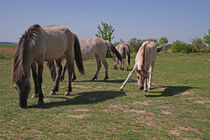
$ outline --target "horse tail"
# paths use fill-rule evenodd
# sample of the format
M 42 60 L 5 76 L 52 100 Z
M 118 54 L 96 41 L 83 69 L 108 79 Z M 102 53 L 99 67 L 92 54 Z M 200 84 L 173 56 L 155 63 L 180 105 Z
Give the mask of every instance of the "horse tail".
M 75 42 L 74 45 L 75 58 L 76 64 L 78 69 L 81 74 L 85 74 L 85 72 L 82 58 L 81 49 L 78 37 L 77 36 L 74 32 L 73 34 Z
M 130 53 L 128 52 L 127 51 L 128 61 L 129 67 L 130 65 Z
M 127 53 L 128 59 L 128 63 L 130 67 L 130 47 L 128 45 L 128 48 L 126 49 L 128 49 L 126 53 Z
M 122 61 L 122 57 L 115 47 L 114 46 L 110 41 L 106 41 L 107 45 L 109 46 L 111 50 L 116 56 L 120 61 Z
M 161 44 L 161 45 L 157 47 L 157 52 L 159 52 L 165 47 L 169 44 L 165 43 L 163 44 Z

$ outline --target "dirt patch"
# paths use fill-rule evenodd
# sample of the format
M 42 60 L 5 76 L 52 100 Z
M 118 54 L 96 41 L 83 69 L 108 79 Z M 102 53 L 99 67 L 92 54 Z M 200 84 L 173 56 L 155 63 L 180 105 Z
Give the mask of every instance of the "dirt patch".
M 156 115 L 150 112 L 148 112 L 144 110 L 131 109 L 127 109 L 121 106 L 117 105 L 110 105 L 111 110 L 112 109 L 116 109 L 119 110 L 123 112 L 130 112 L 140 114 L 147 114 L 153 116 L 154 116 Z
M 78 115 L 68 114 L 67 117 L 73 118 L 82 119 L 86 117 L 88 117 L 88 115 L 84 114 Z
M 177 136 L 181 135 L 180 134 L 180 132 L 176 129 L 172 130 L 171 131 L 170 129 L 169 134 Z
M 119 105 L 112 105 L 112 104 L 108 107 L 112 109 L 117 109 L 122 111 L 126 109 L 124 108 Z
M 141 123 L 147 125 L 148 127 L 157 128 L 159 131 L 161 128 L 161 127 L 157 125 L 154 123 L 153 124 L 152 117 L 148 116 L 146 116 L 146 117 L 142 119 L 137 121 L 139 123 Z
M 137 96 L 141 94 L 140 92 L 136 92 L 132 94 L 130 94 L 130 96 L 135 98 Z M 129 94 L 128 95 L 129 97 Z
M 197 133 L 199 132 L 197 129 L 189 127 L 181 127 L 183 126 L 177 128 L 180 130 L 189 131 L 193 131 Z
M 93 87 L 88 86 L 76 85 L 72 85 L 72 87 L 76 88 L 85 89 L 89 89 Z
M 154 116 L 154 114 L 150 112 L 144 111 L 146 110 L 140 110 L 132 109 L 128 110 L 128 109 L 123 112 L 131 112 L 139 114 L 147 114 L 153 116 Z
M 188 95 L 193 93 L 194 92 L 187 91 L 186 92 L 182 92 L 181 95 Z
M 192 131 L 198 133 L 199 133 L 199 131 L 193 128 L 189 127 L 178 126 L 178 128 L 177 126 L 174 130 L 170 130 L 169 133 L 170 134 L 177 136 L 181 135 L 180 134 L 180 131 Z
M 110 110 L 108 109 L 102 109 L 102 112 L 110 112 Z
M 141 102 L 140 101 L 132 103 L 136 105 L 137 104 L 148 106 L 150 104 L 148 103 L 152 101 L 145 101 Z
M 173 113 L 166 111 L 161 111 L 161 113 L 167 115 L 171 115 Z
M 193 102 L 200 104 L 205 104 L 210 103 L 210 101 L 203 99 L 204 100 L 199 100 Z
M 158 107 L 165 109 L 170 109 L 170 107 L 165 105 L 161 106 Z
M 46 97 L 42 100 L 46 103 L 47 102 L 49 102 L 49 98 L 46 98 Z
M 5 54 L 9 54 L 14 55 L 16 48 L 17 47 L 0 47 L 0 55 Z
M 91 110 L 84 108 L 79 108 L 72 111 L 79 112 L 89 112 Z

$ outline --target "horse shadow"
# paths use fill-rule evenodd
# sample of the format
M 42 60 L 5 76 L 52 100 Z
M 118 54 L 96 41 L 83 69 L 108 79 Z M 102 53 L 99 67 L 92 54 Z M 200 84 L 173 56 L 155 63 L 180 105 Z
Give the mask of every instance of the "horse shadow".
M 95 83 L 100 82 L 113 83 L 122 83 L 126 80 L 124 79 L 119 79 L 117 80 L 94 80 L 96 81 L 89 80 L 75 81 L 73 82 L 97 82 Z M 128 82 L 137 82 L 137 80 L 130 79 Z
M 165 88 L 162 92 L 156 91 L 157 92 L 150 91 L 150 93 L 162 93 L 159 95 L 144 95 L 147 97 L 165 97 L 172 96 L 183 93 L 190 89 L 193 89 L 193 87 L 189 86 L 160 86 L 160 88 Z
M 29 108 L 42 108 L 47 109 L 55 107 L 71 105 L 76 105 L 91 104 L 95 104 L 101 102 L 105 102 L 103 101 L 109 100 L 120 97 L 125 96 L 126 96 L 125 92 L 119 91 L 94 91 L 90 92 L 86 92 L 78 93 L 77 96 L 73 98 L 70 98 L 63 96 L 64 97 L 50 96 L 48 98 L 66 99 L 63 101 L 55 101 L 47 103 L 45 103 L 42 105 L 33 105 L 27 107 Z

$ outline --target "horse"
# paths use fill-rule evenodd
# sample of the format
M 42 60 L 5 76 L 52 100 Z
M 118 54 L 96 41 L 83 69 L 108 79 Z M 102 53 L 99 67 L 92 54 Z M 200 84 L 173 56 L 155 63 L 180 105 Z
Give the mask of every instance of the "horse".
M 43 99 L 44 98 L 42 90 L 42 76 L 44 65 L 44 61 L 48 61 L 55 62 L 56 70 L 57 73 L 55 81 L 54 86 L 50 93 L 53 94 L 58 90 L 61 71 L 61 56 L 64 54 L 67 62 L 68 76 L 68 86 L 65 95 L 69 95 L 72 90 L 71 81 L 73 64 L 75 60 L 80 73 L 84 74 L 84 68 L 81 53 L 78 37 L 77 39 L 68 28 L 64 26 L 55 25 L 49 26 L 41 26 L 36 24 L 29 27 L 25 32 L 20 39 L 13 59 L 12 70 L 12 81 L 16 90 L 17 90 L 19 97 L 19 105 L 22 109 L 27 107 L 27 101 L 31 86 L 30 81 L 30 68 L 32 69 L 32 73 L 34 80 L 35 91 L 39 96 L 38 105 L 44 104 Z M 38 72 L 37 74 L 36 66 L 38 66 Z
M 121 55 L 122 60 L 120 64 L 120 69 L 123 70 L 124 70 L 124 58 L 126 58 L 126 64 L 127 70 L 128 72 L 128 68 L 130 65 L 130 48 L 128 44 L 123 42 L 121 43 L 119 43 L 116 47 L 116 48 Z M 115 57 L 114 62 L 114 69 L 116 69 L 117 71 L 118 67 L 119 61 L 117 57 Z
M 96 59 L 97 69 L 95 74 L 91 80 L 94 81 L 97 79 L 97 76 L 101 68 L 101 62 L 103 63 L 105 70 L 105 76 L 104 80 L 105 80 L 109 79 L 108 72 L 108 64 L 106 60 L 106 56 L 107 50 L 109 47 L 116 56 L 121 62 L 122 58 L 121 55 L 119 53 L 112 43 L 110 41 L 106 41 L 102 39 L 98 38 L 90 38 L 92 39 L 87 39 L 79 40 L 80 43 L 82 56 L 83 60 L 86 60 L 91 58 L 95 56 Z M 52 79 L 55 79 L 52 77 L 55 77 L 55 71 L 52 75 L 54 67 L 54 66 L 49 64 L 49 68 L 51 72 Z M 61 82 L 64 78 L 66 69 L 66 65 L 65 64 L 63 72 L 61 76 Z M 73 69 L 73 77 L 72 81 L 76 80 L 76 76 L 74 68 Z
M 135 62 L 134 66 L 132 70 L 127 77 L 120 88 L 120 91 L 122 91 L 128 81 L 134 73 L 136 70 L 137 76 L 138 89 L 139 88 L 141 90 L 145 89 L 143 90 L 146 92 L 151 88 L 151 84 L 153 69 L 155 62 L 157 54 L 157 53 L 161 51 L 163 47 L 167 46 L 167 44 L 166 43 L 159 46 L 157 45 L 159 44 L 152 41 L 145 41 L 139 49 L 135 58 Z

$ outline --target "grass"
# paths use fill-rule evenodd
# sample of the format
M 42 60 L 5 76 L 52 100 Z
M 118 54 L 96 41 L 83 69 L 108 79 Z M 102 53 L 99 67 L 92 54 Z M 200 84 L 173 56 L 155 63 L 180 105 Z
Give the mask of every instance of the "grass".
M 152 88 L 149 94 L 138 90 L 135 80 L 136 76 L 132 76 L 134 80 L 128 83 L 123 92 L 118 92 L 119 88 L 129 72 L 125 71 L 113 70 L 112 58 L 108 58 L 109 68 L 109 75 L 110 79 L 106 82 L 103 81 L 104 75 L 104 69 L 103 66 L 99 74 L 98 81 L 93 82 L 89 81 L 95 73 L 96 67 L 94 58 L 84 62 L 87 75 L 78 75 L 77 81 L 73 83 L 73 91 L 69 97 L 63 96 L 67 85 L 67 74 L 65 81 L 61 83 L 59 92 L 54 96 L 49 96 L 48 94 L 53 85 L 49 72 L 45 66 L 43 78 L 43 90 L 45 98 L 45 104 L 42 106 L 37 106 L 37 99 L 34 100 L 28 99 L 28 109 L 20 109 L 18 106 L 18 96 L 11 82 L 11 68 L 12 60 L 10 56 L 0 58 L 0 64 L 0 139 L 94 139 L 185 139 L 210 139 L 210 74 L 210 54 L 159 54 L 154 68 Z M 33 92 L 33 81 L 30 95 L 31 96 Z M 134 58 L 132 57 L 132 63 Z
M 0 44 L 0 47 L 17 47 L 17 45 L 16 44 L 6 45 Z

